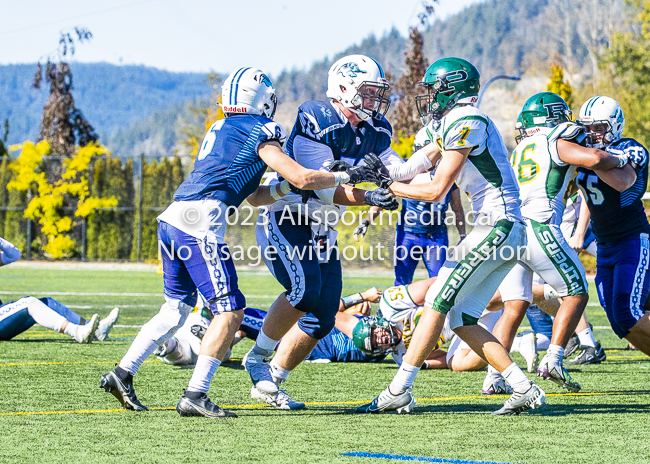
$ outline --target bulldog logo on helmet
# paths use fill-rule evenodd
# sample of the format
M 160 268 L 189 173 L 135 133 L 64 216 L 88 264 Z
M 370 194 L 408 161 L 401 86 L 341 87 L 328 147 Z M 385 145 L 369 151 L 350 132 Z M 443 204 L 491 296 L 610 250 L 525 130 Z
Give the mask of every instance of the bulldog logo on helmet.
M 361 70 L 355 62 L 352 62 L 342 65 L 339 70 L 338 73 L 345 77 L 353 77 L 351 78 L 357 77 L 357 73 L 367 73 L 367 71 Z

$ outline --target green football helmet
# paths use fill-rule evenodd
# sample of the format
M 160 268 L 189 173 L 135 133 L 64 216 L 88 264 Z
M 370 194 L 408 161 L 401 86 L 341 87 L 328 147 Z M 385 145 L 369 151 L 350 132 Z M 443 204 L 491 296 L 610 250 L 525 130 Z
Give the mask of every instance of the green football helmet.
M 401 335 L 397 332 L 389 321 L 381 317 L 371 316 L 367 316 L 361 318 L 353 330 L 353 342 L 358 349 L 367 354 L 374 355 L 379 355 L 385 353 L 399 344 L 401 340 Z
M 572 120 L 572 113 L 568 105 L 563 98 L 552 92 L 542 92 L 534 95 L 526 101 L 518 118 L 515 127 L 521 133 L 515 139 L 517 144 L 527 136 L 532 135 L 538 131 L 532 128 L 547 127 L 554 127 L 563 122 L 567 122 Z
M 477 102 L 480 86 L 480 72 L 469 62 L 460 58 L 451 57 L 437 60 L 427 69 L 423 81 L 418 84 L 427 87 L 428 94 L 415 96 L 416 106 L 423 122 L 429 116 L 436 120 L 441 120 L 446 111 L 452 108 L 459 103 L 468 103 L 472 104 Z

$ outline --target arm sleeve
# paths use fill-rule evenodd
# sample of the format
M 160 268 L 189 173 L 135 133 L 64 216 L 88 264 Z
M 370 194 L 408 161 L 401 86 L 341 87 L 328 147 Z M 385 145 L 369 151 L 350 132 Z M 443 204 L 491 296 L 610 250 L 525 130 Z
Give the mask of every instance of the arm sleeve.
M 424 172 L 433 167 L 431 162 L 425 154 L 421 152 L 416 152 L 407 162 L 399 164 L 394 164 L 387 166 L 389 172 L 392 179 L 396 181 L 406 181 L 410 180 L 418 174 Z
M 7 240 L 0 238 L 0 261 L 5 265 L 12 263 L 20 259 L 22 255 L 19 249 Z
M 329 167 L 334 160 L 334 156 L 330 147 L 324 144 L 316 142 L 305 137 L 300 136 L 296 136 L 293 143 L 293 151 L 296 162 L 306 168 L 316 170 L 328 172 Z M 314 191 L 321 200 L 329 204 L 333 204 L 333 198 L 336 187 L 327 189 L 318 190 Z

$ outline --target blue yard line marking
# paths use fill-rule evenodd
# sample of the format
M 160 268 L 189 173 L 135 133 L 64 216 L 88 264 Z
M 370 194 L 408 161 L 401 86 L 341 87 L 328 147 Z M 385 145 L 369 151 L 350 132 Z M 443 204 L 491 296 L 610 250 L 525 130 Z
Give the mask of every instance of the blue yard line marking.
M 450 459 L 421 456 L 414 456 L 391 454 L 359 452 L 350 452 L 348 453 L 342 453 L 341 456 L 359 457 L 408 461 L 430 462 L 437 463 L 460 464 L 512 464 L 508 463 L 489 461 L 481 461 L 457 459 Z

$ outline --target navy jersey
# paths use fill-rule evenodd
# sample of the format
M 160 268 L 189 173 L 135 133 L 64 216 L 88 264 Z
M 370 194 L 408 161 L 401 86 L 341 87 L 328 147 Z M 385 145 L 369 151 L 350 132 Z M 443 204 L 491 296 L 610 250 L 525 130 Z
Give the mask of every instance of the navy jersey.
M 342 160 L 351 165 L 357 165 L 367 153 L 380 154 L 390 147 L 392 136 L 392 129 L 386 118 L 363 121 L 355 129 L 350 123 L 331 102 L 314 100 L 303 103 L 299 108 L 295 124 L 286 146 L 287 154 L 294 159 L 293 144 L 296 136 L 302 136 L 308 139 L 328 146 L 332 151 L 335 160 Z
M 429 202 L 407 199 L 402 199 L 402 207 L 400 220 L 397 226 L 397 230 L 402 230 L 414 234 L 429 234 L 433 236 L 447 236 L 447 227 L 445 223 L 446 213 L 451 200 L 452 192 L 458 188 L 454 183 L 452 187 L 442 202 Z
M 608 185 L 589 169 L 579 168 L 576 177 L 576 181 L 582 192 L 588 204 L 591 215 L 593 231 L 599 243 L 609 243 L 616 242 L 624 238 L 642 233 L 650 233 L 650 228 L 641 199 L 646 189 L 648 177 L 648 152 L 639 142 L 628 138 L 622 138 L 605 149 L 612 154 L 629 154 L 636 164 L 637 179 L 633 185 L 620 193 Z
M 210 127 L 203 140 L 192 172 L 174 194 L 174 201 L 192 201 L 206 199 L 217 199 L 229 206 L 238 206 L 256 190 L 267 167 L 257 152 L 260 144 L 273 140 L 283 143 L 285 136 L 282 126 L 262 115 L 234 115 L 216 122 Z

